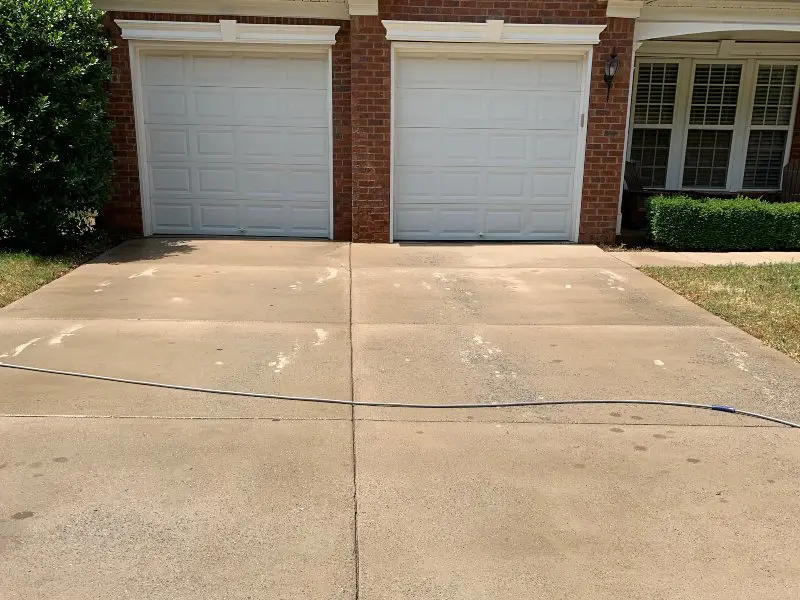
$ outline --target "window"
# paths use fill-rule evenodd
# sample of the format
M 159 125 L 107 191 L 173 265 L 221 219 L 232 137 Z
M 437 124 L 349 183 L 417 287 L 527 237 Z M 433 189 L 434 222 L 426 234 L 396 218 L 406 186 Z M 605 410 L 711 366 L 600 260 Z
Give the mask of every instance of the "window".
M 636 163 L 643 183 L 646 187 L 661 188 L 665 186 L 675 104 L 679 63 L 649 63 L 640 66 L 637 79 L 633 120 L 633 128 L 630 149 L 630 160 Z
M 798 64 L 774 64 L 754 59 L 729 62 L 684 58 L 669 60 L 640 60 L 637 65 L 629 143 L 629 159 L 635 163 L 645 186 L 653 189 L 766 190 L 779 188 L 798 91 Z
M 736 116 L 742 68 L 739 64 L 696 64 L 692 89 L 683 173 L 683 188 L 726 188 L 732 141 Z
M 797 80 L 797 65 L 760 65 L 757 75 L 744 174 L 743 189 L 763 189 L 779 187 L 788 139 Z

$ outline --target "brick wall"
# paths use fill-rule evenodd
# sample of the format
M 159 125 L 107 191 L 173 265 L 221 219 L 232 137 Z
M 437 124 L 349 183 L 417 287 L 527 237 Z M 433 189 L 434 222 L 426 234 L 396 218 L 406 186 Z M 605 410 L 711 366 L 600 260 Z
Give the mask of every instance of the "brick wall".
M 111 56 L 113 79 L 109 87 L 109 114 L 114 122 L 112 141 L 114 145 L 114 189 L 112 201 L 103 210 L 99 220 L 102 227 L 135 235 L 142 235 L 141 203 L 128 44 L 120 36 L 120 30 L 113 22 L 117 19 L 181 21 L 186 22 L 217 22 L 221 19 L 234 19 L 241 23 L 262 24 L 340 25 L 333 51 L 333 90 L 334 238 L 342 240 L 349 240 L 351 228 L 351 193 L 350 52 L 350 23 L 346 21 L 312 19 L 217 15 L 194 15 L 127 12 L 109 12 L 106 16 L 106 25 L 111 33 L 113 43 L 116 47 Z
M 351 89 L 353 145 L 352 150 L 353 172 L 353 215 L 352 240 L 360 242 L 388 242 L 390 230 L 390 125 L 391 99 L 390 46 L 386 39 L 386 33 L 379 16 L 355 16 L 351 21 L 351 58 L 352 62 Z
M 336 24 L 341 26 L 333 52 L 334 238 L 368 242 L 387 242 L 390 235 L 390 133 L 391 113 L 390 44 L 386 39 L 382 19 L 481 22 L 491 18 L 517 23 L 606 24 L 605 5 L 596 1 L 506 0 L 388 0 L 380 4 L 380 16 L 358 16 L 347 22 L 313 19 L 137 13 L 108 13 L 107 21 L 117 47 L 112 56 L 114 79 L 111 85 L 109 111 L 116 125 L 112 135 L 115 146 L 114 198 L 101 215 L 102 224 L 110 228 L 138 234 L 142 232 L 140 195 L 127 41 L 121 39 L 112 19 L 162 20 L 214 22 L 231 17 L 242 23 Z M 594 53 L 580 231 L 581 242 L 611 242 L 615 232 L 623 153 L 633 27 L 633 20 L 611 18 Z M 603 78 L 604 61 L 614 48 L 621 63 L 608 103 Z M 800 136 L 795 149 L 800 154 Z
M 624 155 L 624 145 L 630 82 L 634 19 L 610 18 L 606 29 L 601 35 L 601 42 L 594 49 L 589 108 L 583 191 L 579 236 L 580 241 L 586 243 L 612 243 L 615 238 Z M 608 92 L 604 79 L 605 62 L 612 51 L 616 51 L 620 64 L 607 101 Z
M 364 242 L 381 242 L 389 240 L 390 98 L 390 46 L 380 21 L 384 19 L 477 22 L 494 19 L 517 23 L 606 24 L 605 5 L 594 1 L 508 0 L 389 0 L 380 3 L 380 17 L 356 17 L 352 22 L 353 178 L 353 240 Z M 612 18 L 595 51 L 590 101 L 590 112 L 579 240 L 585 242 L 612 242 L 615 234 L 620 186 L 634 20 Z M 605 59 L 615 47 L 621 63 L 608 103 L 603 76 Z

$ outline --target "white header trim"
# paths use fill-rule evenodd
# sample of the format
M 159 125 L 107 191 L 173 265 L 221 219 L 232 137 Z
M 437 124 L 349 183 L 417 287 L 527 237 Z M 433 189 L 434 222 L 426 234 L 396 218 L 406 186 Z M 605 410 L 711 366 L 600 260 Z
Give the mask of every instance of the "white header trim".
M 605 29 L 606 25 L 560 25 L 538 24 L 509 24 L 499 20 L 490 20 L 485 23 L 406 21 L 383 20 L 382 22 L 387 31 L 387 39 L 394 41 L 433 42 L 476 42 L 530 44 L 593 45 L 599 43 L 599 35 Z
M 263 25 L 241 24 L 231 20 L 223 20 L 218 23 L 200 23 L 160 21 L 116 20 L 122 31 L 122 38 L 130 40 L 237 43 L 306 44 L 331 45 L 335 43 L 335 36 L 340 26 L 294 25 L 283 25 L 267 24 Z
M 644 0 L 608 0 L 606 17 L 629 18 L 637 19 L 640 16 L 644 2 Z
M 92 0 L 93 7 L 104 10 L 164 13 L 197 14 L 249 15 L 282 17 L 325 18 L 347 20 L 349 16 L 346 1 L 316 0 L 309 1 L 299 0 L 227 0 L 223 2 L 219 0 Z

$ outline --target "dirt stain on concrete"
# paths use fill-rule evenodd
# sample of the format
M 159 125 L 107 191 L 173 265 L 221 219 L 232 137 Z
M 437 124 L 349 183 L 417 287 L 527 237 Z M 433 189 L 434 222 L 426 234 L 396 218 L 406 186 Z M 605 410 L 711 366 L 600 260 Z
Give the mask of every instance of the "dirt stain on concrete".
M 625 431 L 621 428 L 615 427 L 613 428 L 611 428 L 610 431 L 616 433 L 621 433 Z
M 700 459 L 692 458 L 687 458 L 686 461 L 692 464 L 697 464 L 701 462 Z
M 34 516 L 34 513 L 30 511 L 22 511 L 11 515 L 11 519 L 16 520 L 23 520 Z

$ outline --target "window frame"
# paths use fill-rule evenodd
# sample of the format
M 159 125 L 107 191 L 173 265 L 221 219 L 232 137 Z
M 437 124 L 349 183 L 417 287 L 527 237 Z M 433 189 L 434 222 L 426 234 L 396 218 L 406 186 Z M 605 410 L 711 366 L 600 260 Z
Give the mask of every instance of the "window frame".
M 680 145 L 675 145 L 676 135 L 680 134 L 676 129 L 676 121 L 679 117 L 680 110 L 680 99 L 684 91 L 683 88 L 682 73 L 685 67 L 686 59 L 678 59 L 662 57 L 655 57 L 642 62 L 650 64 L 678 64 L 678 70 L 674 105 L 673 108 L 672 123 L 668 125 L 656 124 L 637 125 L 635 121 L 636 99 L 636 91 L 638 87 L 640 71 L 638 62 L 636 60 L 632 84 L 630 124 L 626 146 L 627 150 L 625 159 L 630 161 L 634 130 L 639 129 L 671 130 L 670 149 L 667 164 L 667 171 L 665 183 L 665 189 L 669 189 L 670 177 L 670 166 L 673 162 L 673 153 L 675 148 L 684 144 L 682 138 Z
M 739 190 L 748 192 L 775 191 L 774 189 L 743 188 L 749 140 L 752 131 L 770 131 L 783 130 L 784 126 L 752 126 L 752 115 L 755 102 L 755 95 L 759 68 L 763 65 L 778 66 L 795 66 L 797 70 L 793 95 L 793 101 L 789 123 L 786 127 L 787 135 L 786 144 L 784 150 L 784 156 L 783 167 L 787 164 L 790 155 L 793 138 L 795 131 L 798 106 L 798 96 L 800 92 L 800 65 L 799 61 L 758 59 L 752 61 L 751 79 L 750 84 L 752 91 L 748 98 L 745 128 L 743 134 L 745 146 L 741 158 L 741 178 L 739 182 Z M 739 115 L 737 110 L 737 120 Z M 782 174 L 780 182 L 782 183 Z
M 761 65 L 783 65 L 796 66 L 798 70 L 793 97 L 792 111 L 784 153 L 784 166 L 788 161 L 796 126 L 800 88 L 800 60 L 774 59 L 759 57 L 722 58 L 709 56 L 637 56 L 635 62 L 630 111 L 630 118 L 626 143 L 626 160 L 630 160 L 634 129 L 672 129 L 665 187 L 651 189 L 679 190 L 706 193 L 722 192 L 729 193 L 741 192 L 762 193 L 779 191 L 780 188 L 744 189 L 744 178 L 750 132 L 758 129 L 777 130 L 781 127 L 751 126 L 758 70 Z M 742 72 L 735 119 L 732 129 L 731 155 L 729 161 L 725 188 L 709 188 L 683 187 L 683 175 L 686 152 L 686 145 L 689 129 L 706 129 L 713 130 L 728 129 L 723 126 L 689 125 L 689 116 L 696 68 L 697 64 L 742 64 Z M 660 125 L 638 126 L 634 125 L 635 115 L 636 91 L 638 85 L 639 65 L 651 63 L 678 63 L 678 76 L 672 126 Z

